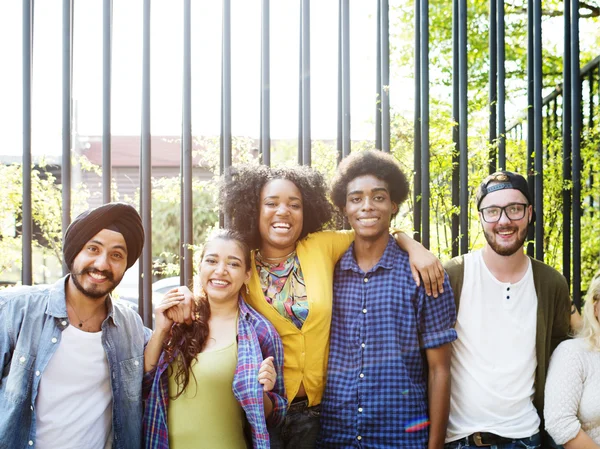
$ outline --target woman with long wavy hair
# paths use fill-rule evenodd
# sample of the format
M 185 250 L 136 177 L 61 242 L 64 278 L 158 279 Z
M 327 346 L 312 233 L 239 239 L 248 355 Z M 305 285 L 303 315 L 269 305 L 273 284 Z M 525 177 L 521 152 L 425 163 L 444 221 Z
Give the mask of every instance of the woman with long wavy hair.
M 283 351 L 280 338 L 271 324 L 243 301 L 240 292 L 250 278 L 250 250 L 238 234 L 228 230 L 221 230 L 209 237 L 204 247 L 200 267 L 200 279 L 205 294 L 195 299 L 195 320 L 188 324 L 174 324 L 166 311 L 183 300 L 183 295 L 176 289 L 169 291 L 155 311 L 155 331 L 145 350 L 145 362 L 144 394 L 147 398 L 144 416 L 145 447 L 181 449 L 195 448 L 218 449 L 240 449 L 245 448 L 266 449 L 270 446 L 267 425 L 276 425 L 283 420 L 287 406 L 282 375 Z
M 544 415 L 546 429 L 557 444 L 562 444 L 567 449 L 587 449 L 600 448 L 600 277 L 600 273 L 592 281 L 587 293 L 583 310 L 583 323 L 575 338 L 561 343 L 553 353 L 546 382 Z

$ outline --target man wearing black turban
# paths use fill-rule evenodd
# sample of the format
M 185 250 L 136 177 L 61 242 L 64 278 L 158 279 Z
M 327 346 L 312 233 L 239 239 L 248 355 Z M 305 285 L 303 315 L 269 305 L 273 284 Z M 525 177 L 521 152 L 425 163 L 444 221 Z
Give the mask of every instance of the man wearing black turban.
M 110 203 L 82 213 L 72 222 L 65 233 L 63 245 L 64 260 L 71 273 L 50 286 L 30 286 L 4 290 L 0 295 L 0 359 L 3 369 L 0 385 L 0 413 L 0 449 L 33 446 L 40 448 L 67 447 L 128 449 L 141 447 L 143 352 L 151 332 L 144 327 L 138 313 L 112 300 L 110 294 L 141 254 L 144 241 L 144 232 L 139 213 L 126 203 Z

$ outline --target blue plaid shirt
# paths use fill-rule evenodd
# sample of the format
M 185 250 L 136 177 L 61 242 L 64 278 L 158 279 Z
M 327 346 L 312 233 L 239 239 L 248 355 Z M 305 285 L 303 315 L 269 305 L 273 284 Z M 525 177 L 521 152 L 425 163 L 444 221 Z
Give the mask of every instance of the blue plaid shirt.
M 391 237 L 380 261 L 365 274 L 354 259 L 353 243 L 336 266 L 334 277 L 334 292 L 329 361 L 326 387 L 322 404 L 321 429 L 318 447 L 329 448 L 426 448 L 428 443 L 427 365 L 424 350 L 441 346 L 457 339 L 457 334 L 453 327 L 456 317 L 454 299 L 447 275 L 444 281 L 444 293 L 436 298 L 426 296 L 424 287 L 417 287 L 412 277 L 407 253 L 403 252 Z
M 258 372 L 263 359 L 273 355 L 277 376 L 273 390 L 267 393 L 273 404 L 273 409 L 268 421 L 268 425 L 277 426 L 283 421 L 287 408 L 287 402 L 282 374 L 283 350 L 279 335 L 270 323 L 253 309 L 240 297 L 238 327 L 238 359 L 232 387 L 233 393 L 244 411 L 251 431 L 253 449 L 269 449 L 269 436 L 264 414 L 263 395 L 263 387 L 258 381 Z M 148 449 L 169 449 L 168 423 L 167 414 L 169 397 L 168 390 L 168 371 L 169 361 L 165 360 L 163 351 L 156 369 L 144 375 L 143 388 L 146 399 L 143 421 L 144 447 Z

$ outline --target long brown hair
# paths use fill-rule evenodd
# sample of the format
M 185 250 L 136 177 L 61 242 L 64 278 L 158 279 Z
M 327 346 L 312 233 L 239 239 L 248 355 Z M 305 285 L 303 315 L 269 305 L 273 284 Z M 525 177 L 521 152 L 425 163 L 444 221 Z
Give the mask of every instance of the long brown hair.
M 194 298 L 195 305 L 194 312 L 196 318 L 191 324 L 177 323 L 172 326 L 170 337 L 164 342 L 163 349 L 165 356 L 164 361 L 170 364 L 168 371 L 169 375 L 174 374 L 177 390 L 176 394 L 170 399 L 176 399 L 184 392 L 189 383 L 192 363 L 203 349 L 207 341 L 209 333 L 210 307 L 208 299 L 204 293 Z M 216 231 L 210 235 L 204 245 L 201 256 L 203 260 L 206 245 L 215 240 L 228 240 L 235 241 L 243 252 L 245 265 L 245 269 L 249 271 L 250 263 L 250 249 L 240 234 L 232 230 L 222 229 Z

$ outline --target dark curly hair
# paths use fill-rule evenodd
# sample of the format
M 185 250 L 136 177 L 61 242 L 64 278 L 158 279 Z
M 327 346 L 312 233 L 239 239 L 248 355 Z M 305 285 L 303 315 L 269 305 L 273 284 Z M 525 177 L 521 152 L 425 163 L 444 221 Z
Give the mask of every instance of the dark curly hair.
M 317 171 L 305 166 L 273 168 L 262 165 L 242 165 L 231 167 L 222 179 L 220 189 L 220 205 L 223 212 L 230 217 L 229 227 L 243 235 L 246 241 L 252 249 L 259 249 L 261 242 L 261 238 L 259 230 L 259 215 L 262 189 L 270 181 L 277 179 L 284 179 L 293 182 L 301 192 L 303 205 L 303 226 L 299 239 L 304 238 L 310 233 L 322 230 L 332 219 L 334 212 L 333 207 L 326 197 L 327 187 L 324 177 Z
M 367 150 L 360 152 L 352 153 L 341 161 L 335 174 L 331 184 L 331 198 L 336 207 L 342 211 L 346 204 L 347 191 L 347 187 L 350 182 L 359 176 L 371 175 L 386 182 L 389 190 L 391 201 L 399 205 L 407 199 L 409 192 L 409 185 L 407 179 L 398 162 L 392 155 L 376 150 Z
M 163 349 L 165 353 L 165 363 L 169 363 L 169 374 L 175 373 L 175 381 L 177 385 L 177 393 L 170 399 L 176 399 L 184 392 L 190 382 L 191 365 L 193 361 L 205 346 L 209 333 L 209 321 L 211 313 L 208 298 L 203 295 L 194 297 L 195 305 L 193 313 L 197 316 L 191 324 L 177 323 L 172 326 L 170 335 L 163 345 Z M 240 234 L 232 230 L 226 229 L 219 229 L 211 234 L 207 239 L 204 246 L 217 239 L 235 241 L 243 252 L 246 271 L 250 269 L 250 249 Z M 200 257 L 204 258 L 204 248 Z M 175 367 L 172 362 L 177 360 Z

